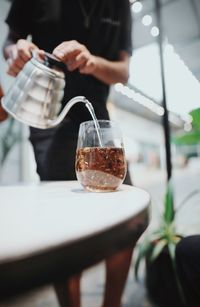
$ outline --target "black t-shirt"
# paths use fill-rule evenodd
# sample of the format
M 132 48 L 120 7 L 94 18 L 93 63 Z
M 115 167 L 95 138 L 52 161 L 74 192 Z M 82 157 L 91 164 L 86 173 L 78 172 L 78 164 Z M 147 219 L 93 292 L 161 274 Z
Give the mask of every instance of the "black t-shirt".
M 22 39 L 30 35 L 32 36 L 32 41 L 40 48 L 48 52 L 52 52 L 57 45 L 64 41 L 75 39 L 86 46 L 92 54 L 100 56 L 110 60 L 117 60 L 120 51 L 124 50 L 131 54 L 132 50 L 131 35 L 131 16 L 129 0 L 18 0 L 14 0 L 6 21 L 10 28 L 21 35 Z M 108 118 L 106 103 L 109 91 L 109 86 L 93 77 L 88 75 L 82 75 L 77 71 L 66 73 L 66 83 L 65 94 L 63 104 L 73 97 L 79 95 L 85 96 L 93 104 L 97 117 L 104 119 Z M 88 110 L 83 105 L 79 104 L 74 106 L 67 115 L 71 118 L 79 123 L 85 120 L 91 120 Z M 94 5 L 94 11 L 91 16 L 89 29 L 84 26 L 85 19 L 83 11 L 80 5 L 80 1 L 82 2 L 89 16 Z

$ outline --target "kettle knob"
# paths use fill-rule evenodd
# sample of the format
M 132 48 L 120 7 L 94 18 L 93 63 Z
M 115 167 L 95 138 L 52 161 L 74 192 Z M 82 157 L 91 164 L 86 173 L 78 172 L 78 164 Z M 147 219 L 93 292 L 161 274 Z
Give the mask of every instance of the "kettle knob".
M 38 54 L 37 50 L 33 50 L 31 51 L 32 55 L 32 59 L 33 58 L 47 67 L 51 69 L 57 69 L 62 70 L 65 74 L 68 70 L 67 69 L 67 66 L 61 61 L 52 54 L 47 52 L 44 52 L 44 56 L 43 54 L 42 56 Z
M 64 71 L 65 72 L 67 72 L 67 68 L 65 64 L 57 58 L 54 55 L 47 52 L 45 52 L 44 57 L 44 65 L 48 66 L 46 67 L 54 68 L 58 68 Z

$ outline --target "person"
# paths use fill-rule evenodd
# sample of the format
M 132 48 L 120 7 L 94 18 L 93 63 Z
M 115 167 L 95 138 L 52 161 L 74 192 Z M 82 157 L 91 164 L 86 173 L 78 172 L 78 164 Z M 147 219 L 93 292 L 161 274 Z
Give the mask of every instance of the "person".
M 98 119 L 109 119 L 109 114 L 106 105 L 109 93 L 110 85 L 120 82 L 126 84 L 129 74 L 129 60 L 132 52 L 131 29 L 132 25 L 130 5 L 129 0 L 28 0 L 14 0 L 6 20 L 9 27 L 8 35 L 4 45 L 4 55 L 8 63 L 8 74 L 16 76 L 27 61 L 31 58 L 33 49 L 37 49 L 41 54 L 45 51 L 51 53 L 66 64 L 66 84 L 64 98 L 62 102 L 62 107 L 72 98 L 80 95 L 86 97 L 92 104 Z M 76 179 L 74 167 L 78 131 L 80 123 L 91 119 L 89 112 L 83 104 L 75 104 L 60 125 L 54 128 L 43 130 L 30 127 L 30 140 L 33 146 L 37 167 L 37 171 L 41 180 L 72 180 Z M 132 257 L 133 245 L 106 260 L 106 283 L 103 307 L 119 307 L 121 303 L 121 297 L 127 276 Z M 80 307 L 80 276 L 76 276 L 66 282 L 55 286 L 59 301 L 61 306 Z M 124 183 L 132 184 L 128 172 Z
M 1 104 L 1 99 L 3 96 L 4 95 L 3 90 L 1 84 L 0 87 L 0 122 L 1 122 L 5 121 L 8 117 L 8 113 L 4 110 Z
M 190 235 L 180 240 L 176 248 L 176 262 L 178 277 L 180 281 L 183 290 L 184 296 L 186 302 L 186 306 L 191 307 L 200 307 L 200 291 L 199 287 L 200 283 L 200 235 Z

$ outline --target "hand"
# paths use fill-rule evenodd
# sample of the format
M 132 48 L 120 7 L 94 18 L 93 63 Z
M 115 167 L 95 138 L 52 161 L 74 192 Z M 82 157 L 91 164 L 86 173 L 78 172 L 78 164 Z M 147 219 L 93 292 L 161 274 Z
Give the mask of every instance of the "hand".
M 8 49 L 8 55 L 7 62 L 9 66 L 7 72 L 8 74 L 12 76 L 16 76 L 21 70 L 25 64 L 27 62 L 31 59 L 32 55 L 31 51 L 34 50 L 38 50 L 38 53 L 42 55 L 43 53 L 44 55 L 44 51 L 38 49 L 38 47 L 34 44 L 33 43 L 23 39 L 19 39 L 16 44 L 11 45 L 7 47 Z
M 75 40 L 71 40 L 73 41 L 66 41 L 57 46 L 54 50 L 53 53 L 55 56 L 65 63 L 69 71 L 73 71 L 77 69 L 78 69 L 80 73 L 85 74 L 92 74 L 94 71 L 96 67 L 96 57 L 92 55 L 86 47 Z

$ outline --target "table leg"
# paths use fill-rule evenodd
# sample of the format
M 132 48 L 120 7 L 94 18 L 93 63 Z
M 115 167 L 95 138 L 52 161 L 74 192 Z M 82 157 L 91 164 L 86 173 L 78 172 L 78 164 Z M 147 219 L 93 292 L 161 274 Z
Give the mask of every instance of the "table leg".
M 123 292 L 130 266 L 134 247 L 131 247 L 117 253 L 106 259 L 106 278 L 105 293 L 104 298 L 103 307 L 121 307 L 121 300 Z M 80 307 L 81 302 L 80 293 L 80 276 L 76 276 L 68 280 L 68 281 L 54 285 L 56 293 L 60 306 L 61 307 Z
M 121 300 L 123 292 L 131 262 L 134 247 L 130 247 L 114 255 L 107 259 L 106 260 L 106 282 L 104 299 L 103 306 L 101 307 L 120 307 L 121 305 Z
M 80 276 L 74 276 L 74 277 L 67 280 L 66 282 L 60 283 L 55 284 L 54 286 L 56 293 L 60 306 L 61 307 L 80 307 Z

